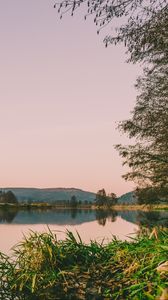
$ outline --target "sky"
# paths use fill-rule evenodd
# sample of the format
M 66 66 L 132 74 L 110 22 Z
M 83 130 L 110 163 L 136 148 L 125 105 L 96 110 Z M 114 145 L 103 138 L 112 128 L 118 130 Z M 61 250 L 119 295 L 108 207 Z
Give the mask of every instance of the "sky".
M 130 112 L 134 106 L 136 99 L 135 81 L 141 70 L 139 66 L 126 63 L 125 48 L 121 46 L 110 46 L 106 49 L 102 41 L 106 33 L 102 31 L 100 35 L 96 35 L 96 28 L 91 17 L 85 22 L 82 12 L 76 13 L 74 17 L 65 16 L 60 20 L 52 0 L 0 0 L 0 7 L 0 159 L 0 187 L 74 187 L 94 192 L 102 188 L 108 193 L 113 192 L 119 195 L 130 191 L 135 187 L 133 182 L 125 182 L 121 176 L 129 169 L 122 166 L 122 159 L 114 148 L 114 145 L 119 143 L 126 144 L 130 142 L 127 137 L 121 134 L 116 128 L 119 121 L 129 118 Z M 106 30 L 110 33 L 111 24 Z

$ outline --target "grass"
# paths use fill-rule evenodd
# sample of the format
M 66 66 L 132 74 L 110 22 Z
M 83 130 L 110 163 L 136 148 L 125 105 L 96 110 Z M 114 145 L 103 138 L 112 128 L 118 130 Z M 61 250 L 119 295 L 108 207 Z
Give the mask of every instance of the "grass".
M 14 247 L 13 252 L 13 256 L 9 257 L 1 253 L 0 258 L 0 299 L 17 300 L 31 300 L 82 299 L 112 299 L 135 300 L 156 299 L 168 285 L 168 278 L 166 273 L 160 274 L 156 271 L 157 266 L 161 263 L 168 260 L 168 230 L 162 230 L 159 234 L 158 240 L 149 238 L 146 234 L 141 234 L 137 239 L 133 239 L 132 243 L 126 241 L 122 242 L 114 238 L 109 244 L 105 245 L 99 244 L 92 240 L 89 245 L 84 244 L 78 234 L 74 235 L 68 231 L 66 240 L 62 241 L 58 241 L 56 236 L 50 229 L 48 233 L 41 233 L 31 232 L 28 238 L 26 236 L 23 241 Z

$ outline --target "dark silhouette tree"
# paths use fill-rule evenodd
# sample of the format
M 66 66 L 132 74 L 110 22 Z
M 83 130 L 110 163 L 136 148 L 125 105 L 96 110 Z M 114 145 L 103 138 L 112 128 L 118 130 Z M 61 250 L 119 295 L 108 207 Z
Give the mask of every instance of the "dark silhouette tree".
M 97 206 L 101 206 L 106 205 L 107 201 L 107 198 L 106 193 L 104 187 L 103 189 L 99 190 L 96 195 L 95 203 Z
M 117 204 L 117 197 L 115 193 L 110 193 L 107 197 L 107 206 L 109 206 L 109 207 L 114 205 Z
M 85 11 L 84 19 L 92 15 L 94 22 L 98 28 L 97 33 L 98 33 L 106 26 L 110 24 L 117 19 L 121 19 L 117 27 L 115 22 L 110 28 L 111 35 L 106 36 L 104 41 L 107 46 L 109 43 L 113 44 L 124 43 L 127 48 L 129 53 L 131 53 L 130 60 L 134 62 L 145 59 L 148 61 L 152 59 L 158 59 L 158 54 L 162 53 L 162 49 L 167 47 L 168 41 L 164 38 L 167 33 L 168 7 L 167 0 L 61 0 L 55 3 L 54 7 L 57 8 L 61 18 L 68 12 L 73 16 L 80 6 L 84 6 L 82 11 Z M 164 56 L 159 58 L 164 60 Z
M 131 119 L 124 121 L 119 124 L 119 128 L 122 132 L 127 133 L 129 137 L 135 139 L 135 144 L 127 146 L 117 145 L 120 154 L 124 159 L 124 164 L 127 164 L 132 170 L 123 176 L 126 180 L 134 180 L 138 185 L 136 192 L 140 203 L 146 203 L 162 201 L 168 201 L 168 66 L 155 65 L 157 66 L 151 72 L 147 71 L 147 75 L 137 80 L 137 87 L 140 93 L 139 93 L 135 107 L 132 113 Z
M 8 191 L 6 192 L 2 192 L 0 195 L 0 203 L 13 204 L 18 204 L 18 201 L 16 197 L 12 191 Z
M 78 202 L 76 197 L 74 194 L 71 198 L 70 202 L 70 206 L 75 207 L 73 208 L 77 207 Z
M 144 73 L 142 77 L 138 78 L 136 86 L 139 91 L 136 104 L 130 119 L 120 123 L 119 129 L 130 137 L 135 139 L 135 144 L 127 146 L 117 145 L 120 154 L 124 159 L 124 163 L 130 167 L 132 170 L 123 177 L 127 180 L 133 180 L 137 182 L 138 186 L 136 193 L 140 203 L 148 203 L 153 198 L 153 201 L 168 201 L 168 93 L 168 5 L 167 0 L 68 0 L 62 0 L 55 4 L 61 17 L 68 12 L 72 14 L 82 5 L 86 10 L 85 19 L 92 14 L 94 21 L 98 28 L 97 33 L 110 23 L 120 18 L 117 28 L 115 23 L 114 30 L 104 39 L 105 45 L 123 43 L 126 47 L 129 57 L 128 61 L 133 63 L 140 62 L 145 62 Z M 101 195 L 98 195 L 97 201 L 101 204 Z

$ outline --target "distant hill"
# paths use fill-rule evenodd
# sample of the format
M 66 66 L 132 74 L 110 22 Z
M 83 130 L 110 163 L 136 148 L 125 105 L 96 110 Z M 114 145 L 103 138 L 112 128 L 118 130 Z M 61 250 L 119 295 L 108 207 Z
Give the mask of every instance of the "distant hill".
M 134 192 L 129 192 L 125 194 L 124 194 L 118 198 L 118 204 L 137 204 L 137 200 L 135 196 L 134 197 Z
M 11 191 L 16 197 L 19 203 L 20 202 L 25 202 L 25 203 L 30 201 L 33 202 L 45 202 L 52 203 L 56 201 L 66 201 L 70 200 L 72 196 L 76 197 L 77 201 L 85 202 L 86 201 L 90 202 L 94 202 L 96 195 L 95 193 L 90 192 L 75 188 L 46 188 L 42 189 L 36 188 L 2 188 L 4 189 L 0 189 L 6 192 Z M 118 198 L 118 204 L 136 204 L 137 202 L 136 198 L 134 196 L 134 192 L 129 192 L 125 194 L 124 194 Z
M 80 189 L 72 188 L 48 188 L 44 189 L 32 188 L 5 188 L 2 190 L 8 191 L 12 191 L 13 193 L 16 197 L 19 203 L 20 202 L 29 202 L 27 201 L 36 202 L 47 202 L 52 203 L 56 201 L 66 201 L 70 200 L 72 196 L 76 197 L 77 201 L 86 202 L 84 201 L 93 202 L 95 199 L 95 193 L 84 191 Z

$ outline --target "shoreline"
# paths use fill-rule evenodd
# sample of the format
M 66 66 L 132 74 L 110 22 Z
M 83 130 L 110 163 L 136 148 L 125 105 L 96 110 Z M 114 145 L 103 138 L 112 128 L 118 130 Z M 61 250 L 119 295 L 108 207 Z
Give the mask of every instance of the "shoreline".
M 120 204 L 122 205 L 117 204 L 109 207 L 105 206 L 98 207 L 98 206 L 91 204 L 83 204 L 76 206 L 52 204 L 48 203 L 33 203 L 29 204 L 23 203 L 16 204 L 10 203 L 0 203 L 0 208 L 7 208 L 26 209 L 56 209 L 54 210 L 68 209 L 73 210 L 71 209 L 78 210 L 84 209 L 95 210 L 139 210 L 143 211 L 158 210 L 168 210 L 168 204 L 164 204 L 142 205 L 134 204 L 136 205 L 132 205 Z

